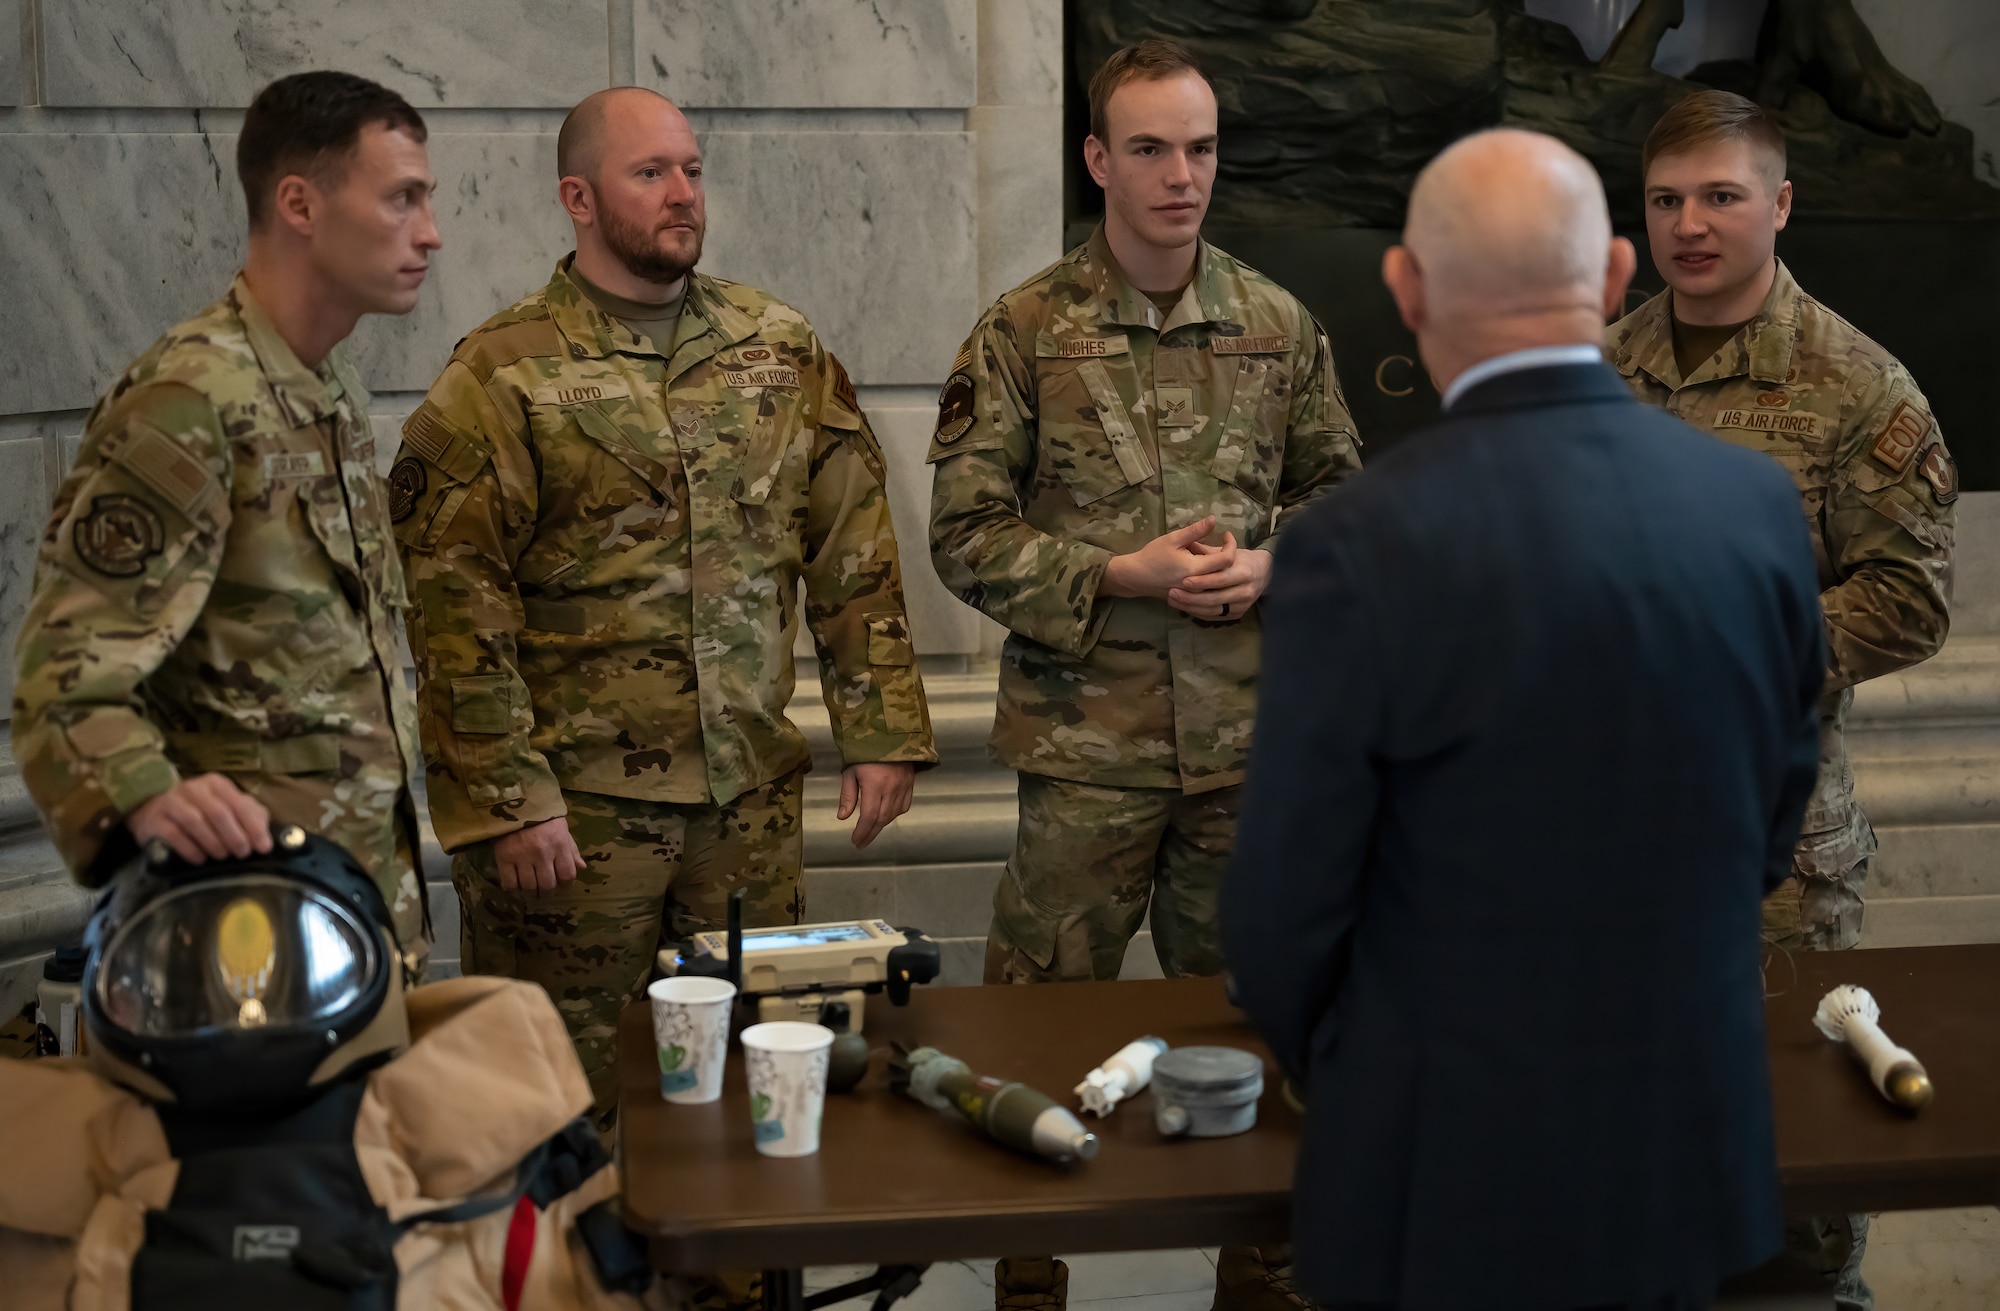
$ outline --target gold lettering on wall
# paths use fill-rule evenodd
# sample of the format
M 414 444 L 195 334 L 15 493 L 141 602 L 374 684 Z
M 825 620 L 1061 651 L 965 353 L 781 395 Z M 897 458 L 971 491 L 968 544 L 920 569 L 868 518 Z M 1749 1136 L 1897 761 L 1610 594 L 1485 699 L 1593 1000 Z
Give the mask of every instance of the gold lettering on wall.
M 1387 376 L 1391 366 L 1397 364 L 1407 368 L 1415 368 L 1415 361 L 1404 355 L 1396 354 L 1385 357 L 1378 365 L 1374 374 L 1375 385 L 1382 394 L 1393 397 L 1401 397 L 1411 395 L 1415 389 L 1413 383 L 1399 388 L 1391 388 Z

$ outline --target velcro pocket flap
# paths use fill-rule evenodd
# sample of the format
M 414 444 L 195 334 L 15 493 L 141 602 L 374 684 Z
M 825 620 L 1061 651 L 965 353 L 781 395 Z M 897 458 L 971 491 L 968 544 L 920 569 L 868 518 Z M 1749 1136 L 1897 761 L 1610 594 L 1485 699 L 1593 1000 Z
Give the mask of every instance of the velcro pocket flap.
M 1079 375 L 1090 392 L 1099 421 L 1112 448 L 1113 454 L 1128 486 L 1143 482 L 1154 472 L 1123 402 L 1107 371 L 1101 363 L 1090 361 L 1079 367 Z
M 529 628 L 545 632 L 569 635 L 582 635 L 588 631 L 589 624 L 585 607 L 581 602 L 556 600 L 542 597 L 522 597 L 524 620 Z
M 222 487 L 202 461 L 164 433 L 149 425 L 139 424 L 106 438 L 102 447 L 105 457 L 119 464 L 189 520 L 213 526 L 212 510 L 221 497 Z
M 499 735 L 510 731 L 513 694 L 513 678 L 505 673 L 453 678 L 450 683 L 452 702 L 452 724 L 454 732 Z
M 885 665 L 908 666 L 916 662 L 913 646 L 904 620 L 893 616 L 881 616 L 868 620 L 868 657 L 870 665 Z
M 410 416 L 403 427 L 403 443 L 405 448 L 423 458 L 453 482 L 470 482 L 487 462 L 489 454 L 483 446 L 453 431 L 431 404 L 427 402 Z
M 1244 359 L 1235 383 L 1230 407 L 1210 470 L 1219 482 L 1236 487 L 1261 505 L 1269 505 L 1274 497 L 1281 459 L 1283 430 L 1266 401 L 1278 366 Z
M 664 466 L 646 456 L 619 428 L 608 416 L 593 406 L 576 406 L 566 412 L 583 432 L 610 455 L 633 472 L 662 499 L 670 498 L 672 493 L 671 480 Z

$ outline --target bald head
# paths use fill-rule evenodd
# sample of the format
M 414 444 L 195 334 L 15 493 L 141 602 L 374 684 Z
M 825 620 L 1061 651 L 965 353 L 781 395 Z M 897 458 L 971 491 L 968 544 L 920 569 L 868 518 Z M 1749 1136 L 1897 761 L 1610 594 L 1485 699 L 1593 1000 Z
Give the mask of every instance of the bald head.
M 1605 323 L 1620 303 L 1635 260 L 1630 243 L 1612 234 L 1603 188 L 1593 167 L 1571 148 L 1544 134 L 1497 128 L 1467 137 L 1444 151 L 1421 172 L 1412 192 L 1402 243 L 1385 258 L 1384 275 L 1441 391 L 1458 371 L 1485 358 L 1535 346 L 1599 343 Z
M 673 102 L 648 88 L 618 87 L 595 92 L 580 102 L 567 114 L 557 137 L 558 178 L 574 176 L 595 182 L 602 163 L 607 139 L 661 132 L 692 137 L 692 129 Z
M 1602 285 L 1612 235 L 1604 192 L 1592 165 L 1567 146 L 1539 133 L 1499 128 L 1468 137 L 1447 149 L 1421 172 L 1413 190 L 1403 239 L 1423 269 L 1432 299 L 1465 313 L 1504 313 L 1531 310 L 1581 298 L 1594 304 Z

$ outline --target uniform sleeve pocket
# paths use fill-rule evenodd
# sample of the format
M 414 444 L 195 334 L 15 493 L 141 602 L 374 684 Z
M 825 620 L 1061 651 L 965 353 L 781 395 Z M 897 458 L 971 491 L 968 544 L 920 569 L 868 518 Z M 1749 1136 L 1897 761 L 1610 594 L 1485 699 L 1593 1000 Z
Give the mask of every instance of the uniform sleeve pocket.
M 497 735 L 507 733 L 511 727 L 513 682 L 507 674 L 457 677 L 451 680 L 452 726 L 456 733 Z
M 1920 472 L 1921 459 L 1900 475 L 1875 467 L 1872 461 L 1865 461 L 1854 467 L 1849 476 L 1854 490 L 1871 509 L 1899 525 L 1926 547 L 1947 549 L 1953 540 L 1949 518 L 1938 506 Z
M 456 432 L 428 399 L 405 423 L 403 449 L 386 479 L 390 517 L 396 537 L 407 548 L 428 552 L 434 550 L 472 491 L 472 483 L 490 460 L 485 447 Z
M 869 662 L 873 665 L 911 665 L 915 663 L 914 649 L 903 622 L 896 617 L 880 617 L 869 620 Z
M 868 626 L 868 657 L 874 679 L 881 692 L 885 725 L 891 732 L 908 733 L 921 731 L 923 724 L 920 686 L 916 671 L 916 655 L 905 623 L 900 617 L 882 616 L 870 620 Z

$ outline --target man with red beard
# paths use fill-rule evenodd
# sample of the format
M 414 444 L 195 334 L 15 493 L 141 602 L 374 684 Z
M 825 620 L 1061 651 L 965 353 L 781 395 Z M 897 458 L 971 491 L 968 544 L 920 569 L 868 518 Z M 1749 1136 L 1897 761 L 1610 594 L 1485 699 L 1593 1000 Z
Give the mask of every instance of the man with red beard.
M 405 446 L 390 475 L 390 508 L 408 570 L 429 807 L 463 906 L 463 969 L 541 982 L 564 1014 L 607 1126 L 615 1103 L 615 1031 L 621 1007 L 639 995 L 660 942 L 721 926 L 730 894 L 746 890 L 746 925 L 798 922 L 801 914 L 801 799 L 809 747 L 784 712 L 794 688 L 795 600 L 801 580 L 843 772 L 840 811 L 862 848 L 909 806 L 915 769 L 937 759 L 907 624 L 881 454 L 846 373 L 797 311 L 761 291 L 695 273 L 705 228 L 701 149 L 681 112 L 654 92 L 623 87 L 590 96 L 567 117 L 558 140 L 559 193 L 577 240 L 547 285 L 468 334 L 404 430 Z

